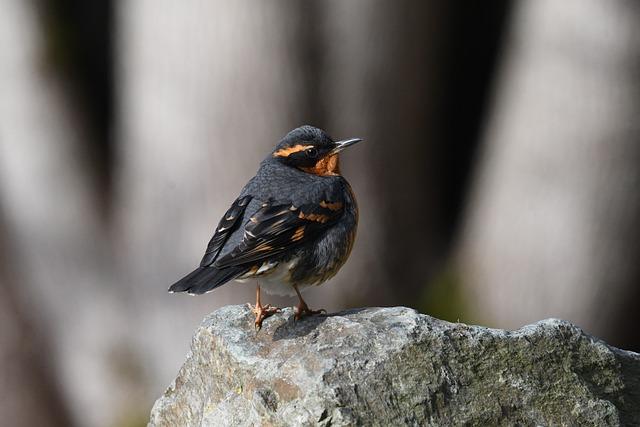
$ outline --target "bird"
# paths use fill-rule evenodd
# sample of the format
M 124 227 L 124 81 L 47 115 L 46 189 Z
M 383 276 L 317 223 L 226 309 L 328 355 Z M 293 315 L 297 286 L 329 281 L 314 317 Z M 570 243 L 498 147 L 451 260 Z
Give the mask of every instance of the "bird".
M 305 288 L 322 284 L 335 275 L 348 259 L 355 241 L 359 214 L 355 195 L 349 183 L 341 174 L 339 164 L 339 152 L 363 140 L 356 138 L 334 141 L 324 130 L 308 125 L 303 125 L 287 133 L 260 164 L 257 173 L 248 182 L 220 220 L 198 267 L 169 287 L 169 292 L 184 292 L 194 295 L 207 293 L 233 280 L 241 282 L 256 282 L 256 305 L 250 305 L 255 316 L 255 329 L 260 330 L 265 319 L 282 309 L 261 302 L 261 288 L 270 294 L 296 296 L 300 302 L 294 307 L 294 321 L 306 316 L 326 313 L 325 309 L 311 310 L 300 293 Z

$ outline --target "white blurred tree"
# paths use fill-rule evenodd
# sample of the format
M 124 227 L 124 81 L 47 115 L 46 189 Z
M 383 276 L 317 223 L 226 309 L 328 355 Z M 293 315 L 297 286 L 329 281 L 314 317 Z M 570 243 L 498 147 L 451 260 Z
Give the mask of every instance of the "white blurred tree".
M 640 215 L 640 73 L 640 6 L 633 1 L 545 1 L 517 2 L 491 117 L 485 136 L 486 145 L 474 194 L 468 210 L 468 220 L 461 240 L 460 259 L 465 283 L 478 319 L 495 326 L 513 328 L 543 317 L 560 317 L 576 322 L 590 332 L 616 343 L 640 346 L 637 328 L 638 312 L 634 305 L 639 296 L 640 264 L 640 231 L 637 226 Z
M 10 236 L 4 221 L 4 217 L 0 211 L 0 291 L 3 295 L 0 299 L 0 382 L 3 386 L 0 390 L 0 412 L 4 424 L 14 426 L 68 426 L 70 421 L 66 403 L 59 392 L 58 376 L 55 367 L 55 361 L 49 357 L 50 340 L 42 334 L 41 328 L 34 327 L 33 315 L 31 311 L 32 305 L 23 300 L 26 295 L 19 289 L 26 284 L 25 274 L 18 274 L 18 254 L 14 250 L 13 240 Z
M 130 314 L 131 346 L 139 346 L 140 366 L 144 366 L 149 384 L 149 399 L 161 392 L 174 375 L 184 357 L 192 332 L 205 314 L 222 305 L 251 301 L 255 289 L 242 285 L 228 285 L 211 294 L 197 298 L 167 294 L 167 287 L 196 266 L 218 221 L 271 148 L 295 121 L 297 111 L 304 108 L 300 101 L 304 80 L 293 49 L 297 34 L 296 9 L 288 2 L 265 4 L 246 1 L 172 2 L 143 1 L 121 3 L 118 14 L 118 78 L 117 220 L 118 250 L 126 278 L 120 286 Z
M 115 370 L 111 357 L 120 346 L 126 323 L 120 323 L 125 317 L 116 300 L 108 239 L 100 222 L 83 147 L 84 130 L 78 112 L 65 95 L 66 89 L 45 61 L 43 33 L 34 3 L 8 0 L 4 2 L 0 19 L 0 93 L 0 192 L 10 240 L 3 241 L 13 266 L 11 280 L 4 278 L 3 284 L 12 288 L 6 292 L 23 307 L 11 307 L 17 314 L 21 310 L 28 316 L 23 321 L 31 326 L 25 332 L 36 348 L 51 349 L 46 355 L 46 367 L 53 368 L 50 376 L 61 381 L 61 401 L 74 402 L 69 407 L 73 421 L 102 426 L 98 421 L 107 419 L 112 409 L 123 404 L 126 399 L 121 393 L 111 393 L 122 379 Z M 0 369 L 13 369 L 13 365 L 3 365 Z M 49 343 L 37 344 L 45 336 Z

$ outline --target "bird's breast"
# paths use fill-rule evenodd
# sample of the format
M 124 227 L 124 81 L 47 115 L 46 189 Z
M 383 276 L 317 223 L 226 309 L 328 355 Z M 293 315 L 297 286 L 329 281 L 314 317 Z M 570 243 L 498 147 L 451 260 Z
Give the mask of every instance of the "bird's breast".
M 333 277 L 347 260 L 352 250 L 356 235 L 357 225 L 357 211 L 346 210 L 344 217 L 329 229 L 311 245 L 300 248 L 297 255 L 298 262 L 293 267 L 291 273 L 291 281 L 295 283 L 317 285 Z

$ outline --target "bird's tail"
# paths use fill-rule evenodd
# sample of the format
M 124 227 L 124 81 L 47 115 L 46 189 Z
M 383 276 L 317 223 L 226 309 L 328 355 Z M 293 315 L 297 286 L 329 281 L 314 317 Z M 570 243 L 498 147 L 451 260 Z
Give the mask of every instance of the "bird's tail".
M 220 269 L 212 267 L 199 267 L 169 287 L 169 292 L 187 292 L 190 294 L 202 294 L 216 288 L 241 275 L 246 272 L 246 268 L 240 267 L 232 267 Z

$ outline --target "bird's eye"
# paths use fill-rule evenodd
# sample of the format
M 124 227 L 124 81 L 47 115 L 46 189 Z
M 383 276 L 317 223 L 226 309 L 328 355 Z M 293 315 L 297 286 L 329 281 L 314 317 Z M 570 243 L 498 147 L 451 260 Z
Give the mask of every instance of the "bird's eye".
M 316 148 L 310 147 L 312 148 L 307 149 L 306 152 L 307 156 L 311 158 L 316 158 L 318 154 L 318 152 Z

